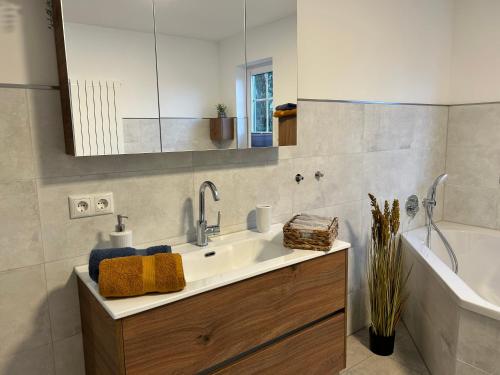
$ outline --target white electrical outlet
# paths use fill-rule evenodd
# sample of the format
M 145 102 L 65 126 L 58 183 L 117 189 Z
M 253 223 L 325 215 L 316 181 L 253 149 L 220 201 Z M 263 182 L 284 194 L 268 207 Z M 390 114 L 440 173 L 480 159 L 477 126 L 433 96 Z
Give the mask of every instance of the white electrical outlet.
M 94 203 L 94 209 L 95 215 L 102 215 L 111 214 L 114 212 L 114 208 L 113 193 L 109 192 L 107 193 L 103 193 L 95 194 L 93 195 Z
M 113 193 L 108 192 L 104 193 L 69 196 L 69 200 L 70 218 L 72 219 L 102 215 L 112 214 L 114 211 Z
M 69 196 L 69 200 L 70 216 L 72 219 L 86 217 L 95 215 L 94 205 L 94 201 L 92 195 L 82 195 L 78 196 Z

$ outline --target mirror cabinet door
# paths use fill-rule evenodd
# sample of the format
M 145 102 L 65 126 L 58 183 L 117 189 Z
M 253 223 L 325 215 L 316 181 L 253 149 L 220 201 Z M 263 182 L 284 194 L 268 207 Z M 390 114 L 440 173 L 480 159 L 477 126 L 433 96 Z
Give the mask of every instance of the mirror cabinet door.
M 246 0 L 246 44 L 247 80 L 248 136 L 250 147 L 269 147 L 297 145 L 297 111 L 296 107 L 297 99 L 297 0 Z
M 162 152 L 231 149 L 246 147 L 246 80 L 244 18 L 244 0 L 155 0 L 155 10 L 158 74 Z
M 54 0 L 56 30 L 67 148 L 68 152 L 80 156 L 232 149 L 295 145 L 297 141 L 296 103 L 297 99 L 297 0 Z
M 73 136 L 75 156 L 84 156 L 161 152 L 156 71 L 153 5 L 152 0 L 61 0 L 66 54 L 66 66 L 69 84 L 71 117 L 73 126 Z

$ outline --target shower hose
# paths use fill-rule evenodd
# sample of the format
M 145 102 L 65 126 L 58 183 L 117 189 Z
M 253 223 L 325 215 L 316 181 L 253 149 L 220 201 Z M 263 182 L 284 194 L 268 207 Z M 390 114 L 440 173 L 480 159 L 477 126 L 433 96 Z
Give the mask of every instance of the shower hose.
M 443 243 L 447 251 L 451 261 L 451 268 L 456 275 L 458 272 L 458 261 L 455 253 L 452 247 L 446 238 L 435 223 L 432 217 L 433 215 L 431 206 L 427 204 L 427 218 L 430 224 L 434 229 L 439 236 Z M 430 250 L 430 231 L 428 231 L 427 244 Z

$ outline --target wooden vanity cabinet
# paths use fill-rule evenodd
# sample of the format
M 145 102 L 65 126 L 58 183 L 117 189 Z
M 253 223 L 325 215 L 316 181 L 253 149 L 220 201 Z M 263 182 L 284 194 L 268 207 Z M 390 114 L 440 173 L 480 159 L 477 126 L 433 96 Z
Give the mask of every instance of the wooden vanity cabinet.
M 266 374 L 336 374 L 345 367 L 345 321 L 347 266 L 347 249 L 271 272 L 118 320 L 113 320 L 79 279 L 79 289 L 86 368 L 87 374 Z

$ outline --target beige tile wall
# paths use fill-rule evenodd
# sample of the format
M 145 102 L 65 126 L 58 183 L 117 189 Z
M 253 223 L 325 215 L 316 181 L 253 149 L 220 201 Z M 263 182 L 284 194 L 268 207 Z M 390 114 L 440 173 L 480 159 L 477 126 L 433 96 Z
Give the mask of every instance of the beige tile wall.
M 450 221 L 496 229 L 500 229 L 500 103 L 492 104 L 451 106 L 449 111 L 448 140 L 446 159 L 446 170 L 449 175 L 445 190 L 445 199 L 444 218 Z
M 67 195 L 111 190 L 115 196 L 116 212 L 130 215 L 129 223 L 137 245 L 155 242 L 179 243 L 193 238 L 198 186 L 205 179 L 212 179 L 220 188 L 221 202 L 208 202 L 209 218 L 214 221 L 217 210 L 222 210 L 223 232 L 229 232 L 255 226 L 253 207 L 258 203 L 273 204 L 275 221 L 281 221 L 300 211 L 339 216 L 341 220 L 340 237 L 354 244 L 349 259 L 349 332 L 366 325 L 365 249 L 370 217 L 366 194 L 370 191 L 382 198 L 404 198 L 415 192 L 422 196 L 435 176 L 443 171 L 448 107 L 373 105 L 302 101 L 299 110 L 299 146 L 280 149 L 161 154 L 76 158 L 65 155 L 58 92 L 42 90 L 0 89 L 0 264 L 0 374 L 83 374 L 83 362 L 78 301 L 73 266 L 86 263 L 91 248 L 109 246 L 107 234 L 114 226 L 113 215 L 69 221 Z M 411 224 L 403 214 L 403 228 L 422 225 L 422 214 Z M 293 180 L 296 173 L 304 174 L 305 180 L 299 185 Z M 318 181 L 313 176 L 318 169 L 326 176 Z

